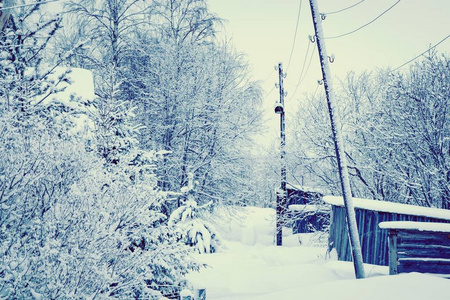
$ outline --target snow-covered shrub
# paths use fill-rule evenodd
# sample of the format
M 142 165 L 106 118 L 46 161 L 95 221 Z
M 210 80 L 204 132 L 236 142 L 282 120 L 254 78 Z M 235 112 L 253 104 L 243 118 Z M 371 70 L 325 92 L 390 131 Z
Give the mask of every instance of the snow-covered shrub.
M 160 201 L 162 197 L 156 189 L 157 180 L 154 174 L 154 160 L 157 154 L 132 147 L 122 153 L 116 164 L 105 165 L 105 159 L 87 145 L 87 137 L 91 140 L 93 133 L 73 130 L 77 125 L 73 120 L 74 116 L 90 117 L 84 110 L 68 107 L 66 101 L 34 102 L 34 98 L 24 90 L 10 90 L 7 98 L 4 93 L 0 93 L 0 250 L 0 298 L 37 299 L 114 297 L 119 298 L 158 298 L 161 293 L 166 294 L 182 285 L 186 272 L 199 268 L 190 257 L 192 249 L 179 241 L 177 233 L 167 226 L 166 216 L 161 213 Z M 0 83 L 3 90 L 9 78 Z
M 158 291 L 164 292 L 174 286 L 178 286 L 183 280 L 183 275 L 198 266 L 189 258 L 190 249 L 178 241 L 178 237 L 165 223 L 165 216 L 160 213 L 159 202 L 161 197 L 155 189 L 156 180 L 150 171 L 152 164 L 148 162 L 151 155 L 143 155 L 132 163 L 130 157 L 139 157 L 131 152 L 115 169 L 106 171 L 102 160 L 97 157 L 94 152 L 85 152 L 83 141 L 72 139 L 61 139 L 39 126 L 25 129 L 8 125 L 5 118 L 1 118 L 0 129 L 3 133 L 0 137 L 0 250 L 2 254 L 0 266 L 0 298 L 77 298 L 106 297 L 133 298 L 153 295 Z
M 173 226 L 179 231 L 182 241 L 188 245 L 195 248 L 198 253 L 215 253 L 220 245 L 220 238 L 213 225 L 197 217 L 198 210 L 203 209 L 212 204 L 212 201 L 202 206 L 198 206 L 195 196 L 195 187 L 194 176 L 192 173 L 188 173 L 188 185 L 183 187 L 181 191 L 186 197 L 185 203 L 171 213 L 169 220 L 168 225 Z
M 114 113 L 101 115 L 103 123 L 93 117 L 103 112 L 96 101 L 93 106 L 76 98 L 60 98 L 57 92 L 61 89 L 60 82 L 70 83 L 63 74 L 49 78 L 55 67 L 43 68 L 40 64 L 46 43 L 58 27 L 58 18 L 46 20 L 48 16 L 39 15 L 39 3 L 25 6 L 18 14 L 13 14 L 3 28 L 4 38 L 0 39 L 0 272 L 0 299 L 85 299 L 114 297 L 124 299 L 135 298 L 156 299 L 183 284 L 185 273 L 198 267 L 189 256 L 192 249 L 179 241 L 178 236 L 167 224 L 166 216 L 161 213 L 160 202 L 162 198 L 156 188 L 157 181 L 153 172 L 153 160 L 156 153 L 140 151 L 134 142 L 136 130 L 131 125 L 132 110 L 114 106 Z M 99 156 L 98 145 L 104 145 L 114 151 Z M 113 117 L 112 124 L 108 123 L 108 117 Z M 90 126 L 79 126 L 87 122 Z M 32 20 L 25 20 L 32 14 Z

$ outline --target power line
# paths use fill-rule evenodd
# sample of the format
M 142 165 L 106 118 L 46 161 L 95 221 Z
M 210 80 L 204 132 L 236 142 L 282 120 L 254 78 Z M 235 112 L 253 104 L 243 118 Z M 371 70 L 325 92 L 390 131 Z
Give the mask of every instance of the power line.
M 276 87 L 274 85 L 271 90 L 265 95 L 265 97 L 269 97 L 271 93 L 275 90 Z
M 305 57 L 303 63 L 302 69 L 296 87 L 298 87 L 301 83 L 305 77 L 303 72 L 304 72 L 306 64 L 306 61 L 308 56 L 311 43 L 308 43 L 308 45 Z M 309 67 L 311 63 L 313 55 L 315 49 L 315 45 L 314 43 L 314 47 L 312 51 L 311 55 L 305 75 L 306 76 L 307 73 L 309 69 Z M 302 78 L 303 76 L 303 79 Z
M 325 37 L 325 39 L 333 39 L 338 38 L 352 34 L 360 30 L 376 21 L 378 19 L 385 14 L 399 3 L 402 0 L 398 0 L 391 6 L 375 18 L 369 22 L 352 31 L 340 35 L 329 37 Z
M 277 87 L 273 86 L 271 90 L 263 96 L 265 97 L 263 98 L 268 98 L 275 89 Z M 263 108 L 263 111 L 266 111 L 272 107 L 273 107 L 273 103 L 272 102 L 268 104 Z
M 446 37 L 420 54 L 408 61 L 391 71 L 391 73 L 392 73 L 406 65 L 412 62 L 418 58 L 436 47 L 442 43 L 450 37 L 450 35 L 447 35 Z
M 303 62 L 302 68 L 300 73 L 299 78 L 296 85 L 290 85 L 297 88 L 300 83 L 301 79 L 303 75 L 304 70 L 306 65 L 306 63 L 308 56 L 310 48 L 311 43 L 309 41 L 307 47 L 307 48 Z
M 315 90 L 313 94 L 313 97 L 312 98 L 314 99 L 318 90 L 320 86 L 320 84 L 318 83 Z
M 269 79 L 275 71 L 276 70 L 272 70 L 271 72 L 266 78 L 263 82 L 264 84 L 268 79 L 269 81 Z
M 299 81 L 298 79 L 297 85 L 291 85 L 290 83 L 291 86 L 296 87 L 298 86 L 304 71 L 307 59 L 308 56 L 311 43 L 309 41 L 307 47 L 307 48 L 303 62 L 302 68 L 299 76 Z
M 308 65 L 304 74 L 304 76 L 303 73 L 304 66 L 306 65 L 306 60 L 307 56 L 305 56 L 304 64 L 300 75 L 299 80 L 292 95 L 289 99 L 290 101 L 294 97 L 299 87 L 303 81 L 306 77 L 310 68 L 316 46 L 316 44 L 315 43 L 312 51 L 311 54 L 308 64 Z M 309 50 L 309 45 L 311 44 L 308 44 L 308 48 Z M 301 76 L 303 75 L 303 77 Z
M 352 8 L 360 4 L 366 0 L 362 0 L 348 7 L 335 11 L 324 13 L 322 14 L 325 15 L 329 15 L 339 13 Z
M 296 24 L 294 36 L 293 42 L 292 46 L 288 63 L 286 70 L 286 72 L 287 72 L 290 66 L 291 61 L 293 54 L 293 53 L 295 46 L 296 38 L 298 30 L 298 28 L 300 17 L 301 12 L 302 0 L 300 0 L 298 12 Z
M 62 0 L 46 0 L 48 1 L 44 1 L 32 3 L 19 5 L 12 6 L 0 8 L 0 11 L 4 11 L 5 10 L 19 8 L 23 7 L 32 6 L 40 4 L 44 4 L 54 2 L 64 1 Z

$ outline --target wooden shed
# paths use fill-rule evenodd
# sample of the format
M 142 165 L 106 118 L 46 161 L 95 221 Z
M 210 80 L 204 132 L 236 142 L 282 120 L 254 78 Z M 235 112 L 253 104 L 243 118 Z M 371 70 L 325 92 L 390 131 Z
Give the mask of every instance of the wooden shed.
M 320 231 L 329 224 L 329 218 L 331 210 L 331 206 L 322 201 L 323 195 L 320 191 L 313 188 L 297 185 L 287 184 L 289 219 L 294 233 L 307 233 L 316 231 Z
M 292 229 L 293 234 L 300 233 L 309 233 L 319 231 L 323 231 L 329 226 L 331 210 L 331 206 L 327 204 L 319 205 L 310 204 L 310 205 L 293 204 L 289 206 L 289 211 L 293 220 Z
M 389 274 L 393 275 L 401 273 L 414 272 L 418 272 L 432 274 L 450 279 L 450 223 L 415 222 L 411 221 L 391 221 L 389 222 L 381 222 L 379 226 L 382 229 L 388 231 L 389 257 Z
M 290 205 L 298 204 L 302 205 L 311 204 L 315 204 L 319 202 L 323 202 L 322 200 L 323 194 L 318 190 L 310 187 L 299 185 L 288 184 L 287 185 L 288 202 L 287 200 L 288 207 Z
M 450 223 L 450 210 L 439 209 L 375 200 L 353 198 L 355 209 L 357 223 L 362 250 L 363 259 L 364 263 L 380 265 L 389 265 L 388 246 L 388 232 L 379 228 L 379 223 L 386 221 L 410 221 L 427 222 Z M 338 259 L 344 261 L 351 261 L 352 257 L 349 242 L 346 220 L 345 208 L 342 197 L 330 196 L 326 196 L 322 199 L 332 206 L 330 231 L 329 240 L 329 250 L 335 249 L 337 251 Z

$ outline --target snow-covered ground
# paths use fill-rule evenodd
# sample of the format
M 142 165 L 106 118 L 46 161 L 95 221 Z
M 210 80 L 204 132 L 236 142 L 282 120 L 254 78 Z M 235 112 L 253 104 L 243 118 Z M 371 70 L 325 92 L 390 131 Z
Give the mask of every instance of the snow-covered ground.
M 231 221 L 223 216 L 215 216 L 223 222 L 217 224 L 217 229 L 221 232 L 224 246 L 220 253 L 199 255 L 198 259 L 209 266 L 197 273 L 189 275 L 189 279 L 196 288 L 206 288 L 208 300 L 217 299 L 245 300 L 304 299 L 368 299 L 372 300 L 395 299 L 421 300 L 426 299 L 450 299 L 450 280 L 423 274 L 415 273 L 388 276 L 388 267 L 365 265 L 367 279 L 355 280 L 352 263 L 337 261 L 334 254 L 328 255 L 325 247 L 319 247 L 316 236 L 309 234 L 298 236 L 290 235 L 288 229 L 284 233 L 285 246 L 279 247 L 273 246 L 274 236 L 273 231 L 275 214 L 273 209 L 249 207 L 239 210 L 238 221 Z

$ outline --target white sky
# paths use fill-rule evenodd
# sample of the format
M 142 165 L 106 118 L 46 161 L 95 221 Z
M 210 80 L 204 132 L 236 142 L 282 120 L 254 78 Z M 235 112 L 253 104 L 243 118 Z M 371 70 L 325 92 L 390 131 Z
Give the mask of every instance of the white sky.
M 326 40 L 328 55 L 334 54 L 336 58 L 330 68 L 334 77 L 343 78 L 351 70 L 358 71 L 389 67 L 396 68 L 438 42 L 450 34 L 450 0 L 403 0 L 373 23 L 353 34 L 336 39 Z M 278 97 L 278 91 L 272 89 L 279 78 L 273 67 L 279 62 L 283 62 L 286 71 L 292 47 L 300 0 L 208 0 L 210 10 L 214 12 L 220 17 L 227 20 L 221 34 L 232 39 L 236 48 L 240 51 L 246 53 L 252 68 L 254 79 L 264 81 L 263 86 L 267 94 L 272 91 L 264 101 L 268 126 L 272 136 L 279 134 L 279 116 L 273 112 L 273 105 Z M 302 67 L 309 41 L 308 36 L 314 34 L 309 4 L 309 0 L 302 0 L 300 19 L 294 51 L 285 81 L 285 89 L 288 93 L 286 98 L 287 122 L 289 122 L 289 111 L 294 112 L 304 92 L 314 92 L 321 77 L 319 60 L 315 50 L 310 68 L 304 80 L 292 98 Z M 333 36 L 349 32 L 371 21 L 396 2 L 396 0 L 367 0 L 355 7 L 340 13 L 328 15 L 323 23 L 325 36 Z M 354 4 L 361 0 L 318 0 L 320 12 L 336 11 Z M 450 38 L 436 48 L 441 52 L 450 53 Z M 310 53 L 315 45 L 311 44 Z

